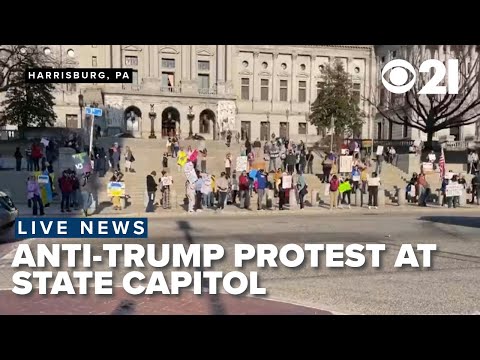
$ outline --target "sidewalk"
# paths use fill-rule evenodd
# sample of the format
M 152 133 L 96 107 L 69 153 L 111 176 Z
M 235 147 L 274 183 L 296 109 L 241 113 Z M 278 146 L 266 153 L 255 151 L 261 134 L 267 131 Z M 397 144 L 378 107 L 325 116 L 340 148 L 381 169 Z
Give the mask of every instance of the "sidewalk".
M 368 207 L 359 207 L 353 206 L 349 209 L 345 207 L 337 209 L 330 210 L 328 206 L 323 205 L 319 206 L 307 206 L 302 210 L 298 209 L 286 209 L 281 212 L 278 208 L 263 210 L 259 211 L 255 209 L 251 210 L 245 210 L 229 205 L 222 211 L 216 211 L 212 209 L 205 209 L 200 212 L 189 213 L 181 207 L 165 210 L 161 208 L 157 208 L 154 213 L 146 213 L 143 208 L 130 206 L 123 210 L 117 211 L 110 208 L 104 208 L 99 212 L 95 213 L 92 217 L 136 217 L 159 218 L 172 218 L 181 216 L 196 217 L 262 216 L 321 215 L 336 215 L 343 216 L 347 214 L 404 214 L 408 213 L 431 214 L 436 214 L 446 212 L 478 212 L 480 215 L 480 206 L 467 204 L 466 206 L 454 209 L 450 209 L 436 205 L 432 205 L 425 207 L 420 207 L 416 205 L 386 205 L 377 209 L 368 209 Z M 45 216 L 56 216 L 75 217 L 84 216 L 82 210 L 73 210 L 69 214 L 68 212 L 62 213 L 59 207 L 55 205 L 45 209 Z M 16 205 L 19 210 L 20 216 L 32 216 L 32 209 L 25 204 Z

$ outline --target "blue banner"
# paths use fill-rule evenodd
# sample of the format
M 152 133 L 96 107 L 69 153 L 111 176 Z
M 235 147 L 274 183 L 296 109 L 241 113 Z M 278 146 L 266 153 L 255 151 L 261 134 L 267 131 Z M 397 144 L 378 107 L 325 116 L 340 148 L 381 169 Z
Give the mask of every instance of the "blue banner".
M 15 239 L 36 238 L 109 238 L 114 239 L 116 238 L 125 239 L 139 238 L 143 239 L 148 238 L 148 222 L 147 218 L 68 218 L 26 218 L 22 217 L 17 219 L 15 226 Z

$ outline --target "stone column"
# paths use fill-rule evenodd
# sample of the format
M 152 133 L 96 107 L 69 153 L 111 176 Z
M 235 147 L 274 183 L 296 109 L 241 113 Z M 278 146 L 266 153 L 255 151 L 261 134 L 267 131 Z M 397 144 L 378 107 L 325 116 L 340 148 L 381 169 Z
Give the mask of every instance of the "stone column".
M 144 71 L 143 77 L 145 78 L 150 77 L 150 45 L 146 45 L 144 46 L 143 57 L 143 73 Z
M 256 81 L 257 77 L 257 65 L 259 54 L 259 52 L 254 52 L 253 55 L 253 71 L 252 82 L 253 96 L 252 98 L 254 103 L 260 100 L 260 95 L 259 97 L 260 92 L 260 86 L 257 87 Z
M 105 63 L 105 68 L 111 68 L 112 65 L 111 60 L 111 46 L 109 45 L 104 45 L 104 54 L 105 58 L 104 65 Z
M 217 94 L 222 95 L 226 94 L 225 93 L 225 71 L 226 67 L 225 58 L 225 45 L 217 45 L 216 70 L 216 78 L 217 90 Z
M 197 76 L 197 62 L 196 45 L 191 45 L 190 47 L 191 51 L 190 56 L 190 80 L 195 80 L 196 82 Z
M 276 73 L 278 59 L 278 55 L 279 55 L 276 51 L 274 54 L 273 52 L 272 71 L 272 101 L 275 102 L 279 101 L 279 97 L 276 84 L 275 85 L 276 78 L 277 80 Z
M 226 94 L 232 94 L 233 92 L 233 80 L 232 82 L 233 69 L 232 62 L 233 58 L 232 49 L 232 45 L 226 45 L 226 57 L 225 78 L 226 82 L 225 86 L 226 90 Z
M 112 58 L 113 68 L 121 68 L 122 66 L 122 64 L 121 45 L 112 45 Z
M 153 54 L 153 68 L 152 77 L 157 78 L 159 78 L 159 58 L 158 45 L 155 45 L 151 46 L 151 51 Z
M 297 102 L 298 100 L 298 93 L 299 92 L 295 91 L 296 87 L 294 83 L 295 82 L 296 64 L 297 57 L 297 53 L 293 52 L 292 54 L 291 73 L 291 83 L 289 87 L 290 89 L 290 104 L 293 102 Z M 288 87 L 287 89 L 287 100 L 288 98 Z
M 309 95 L 307 101 L 310 101 L 312 104 L 316 99 L 316 85 L 314 82 L 314 69 L 315 57 L 314 55 L 310 55 L 310 88 Z M 312 97 L 313 95 L 313 99 Z
M 181 73 L 182 81 L 188 80 L 189 78 L 189 58 L 190 58 L 189 54 L 190 46 L 188 45 L 181 45 Z

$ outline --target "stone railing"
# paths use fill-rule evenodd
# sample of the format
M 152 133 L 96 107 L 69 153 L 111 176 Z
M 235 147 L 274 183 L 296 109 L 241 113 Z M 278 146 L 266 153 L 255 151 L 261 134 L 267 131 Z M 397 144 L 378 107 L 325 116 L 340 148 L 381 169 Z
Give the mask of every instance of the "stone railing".
M 181 93 L 181 87 L 177 86 L 179 87 L 166 86 L 168 87 L 161 87 L 160 90 L 161 93 L 166 93 L 166 94 L 170 93 L 177 94 Z
M 142 89 L 141 85 L 135 84 L 122 84 L 122 90 L 139 91 Z
M 476 148 L 479 144 L 480 146 L 479 142 L 470 140 L 462 140 L 458 141 L 447 141 L 443 143 L 443 147 L 444 146 L 446 150 L 457 151 L 464 151 L 470 148 Z
M 217 93 L 217 89 L 214 87 L 210 88 L 204 88 L 198 89 L 198 93 L 201 95 L 216 95 Z

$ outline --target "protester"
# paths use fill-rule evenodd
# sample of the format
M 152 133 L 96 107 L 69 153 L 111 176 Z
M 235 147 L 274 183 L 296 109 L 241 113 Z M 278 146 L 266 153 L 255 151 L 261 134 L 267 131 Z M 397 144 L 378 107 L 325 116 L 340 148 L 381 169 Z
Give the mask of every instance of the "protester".
M 82 207 L 83 212 L 85 217 L 88 217 L 89 213 L 89 211 L 93 212 L 95 206 L 93 196 L 93 187 L 92 183 L 89 179 L 88 175 L 84 175 L 82 179 L 81 189 Z
M 314 156 L 311 150 L 308 153 L 306 160 L 307 162 L 307 174 L 314 174 L 313 169 L 313 162 Z
M 32 155 L 32 146 L 30 145 L 28 145 L 25 151 L 27 164 L 27 171 L 29 172 L 34 171 L 34 167 Z
M 369 198 L 368 203 L 368 207 L 370 210 L 373 206 L 375 208 L 373 209 L 378 209 L 378 192 L 381 182 L 380 178 L 377 174 L 376 172 L 373 172 L 371 177 L 369 176 L 367 180 Z
M 168 167 L 168 153 L 164 153 L 163 156 L 162 163 L 163 169 L 167 169 Z
M 339 180 L 336 175 L 333 175 L 331 180 L 329 182 L 329 186 L 330 206 L 330 211 L 334 208 L 338 208 L 338 192 L 339 184 L 340 186 Z
M 303 174 L 305 172 L 306 168 L 307 160 L 307 156 L 304 150 L 301 150 L 298 159 L 299 163 L 298 165 L 299 173 Z
M 226 176 L 230 177 L 231 173 L 231 168 L 232 162 L 231 155 L 229 152 L 226 156 L 225 161 L 225 172 Z
M 61 202 L 61 212 L 71 212 L 70 206 L 71 202 L 70 198 L 73 191 L 73 180 L 69 173 L 67 171 L 63 171 L 62 175 L 59 179 L 58 181 L 59 183 L 59 187 L 62 195 Z
M 218 191 L 218 208 L 219 210 L 223 210 L 225 206 L 227 194 L 228 192 L 228 183 L 227 176 L 225 172 L 222 172 L 219 178 L 216 182 L 216 184 Z
M 154 207 L 155 197 L 157 189 L 157 183 L 155 182 L 156 172 L 152 171 L 150 175 L 147 175 L 146 180 L 146 185 L 147 191 L 148 201 L 146 209 L 146 212 L 154 212 Z
M 198 212 L 202 212 L 202 192 L 201 192 L 204 180 L 201 176 L 201 172 L 197 170 L 197 180 L 195 183 L 195 211 Z
M 477 205 L 480 205 L 480 197 L 479 199 L 480 191 L 480 171 L 478 170 L 477 169 L 475 176 L 472 178 L 471 183 L 471 187 L 472 197 L 471 204 L 474 204 L 474 200 L 476 196 L 477 201 Z
M 203 172 L 202 176 L 204 181 L 202 187 L 201 191 L 202 195 L 202 206 L 209 208 L 211 207 L 211 201 L 210 196 L 212 192 L 212 183 L 211 176 Z
M 376 169 L 375 173 L 379 174 L 379 175 L 381 174 L 382 166 L 384 159 L 384 155 L 382 154 L 377 154 L 376 159 Z
M 39 211 L 41 216 L 45 215 L 44 212 L 44 208 L 40 195 L 40 190 L 39 185 L 35 177 L 34 176 L 30 176 L 28 177 L 27 186 L 27 197 L 28 203 L 33 205 L 33 211 L 32 213 L 35 217 L 38 213 L 38 209 Z
M 459 196 L 450 196 L 448 197 L 447 198 L 448 208 L 456 208 L 458 205 L 459 207 Z M 458 179 L 457 175 L 453 175 L 453 176 L 448 185 L 459 185 Z
M 421 173 L 418 178 L 417 181 L 418 206 L 426 207 L 427 205 L 427 199 L 429 195 L 430 189 L 428 184 L 424 173 Z
M 343 208 L 343 204 L 347 205 L 349 210 L 351 207 L 351 201 L 352 183 L 351 179 L 347 176 L 341 183 L 339 186 L 339 190 L 340 196 L 339 195 L 340 208 Z
M 113 209 L 116 210 L 122 210 L 121 197 L 119 196 L 113 196 L 112 199 Z M 110 179 L 111 182 L 123 182 L 123 176 L 124 176 L 119 170 L 115 170 L 114 173 Z
M 242 171 L 242 172 L 239 178 L 239 194 L 240 208 L 242 208 L 249 209 L 250 205 L 250 194 L 249 196 L 250 181 L 246 171 Z
M 289 150 L 288 154 L 286 157 L 286 166 L 288 174 L 292 175 L 294 172 L 295 167 L 296 163 L 296 156 L 293 152 L 293 150 Z
M 107 159 L 105 151 L 103 147 L 99 149 L 97 156 L 96 162 L 95 169 L 101 179 L 104 177 L 107 170 Z
M 258 195 L 257 204 L 257 210 L 263 210 L 263 199 L 267 185 L 268 178 L 263 169 L 262 169 L 257 173 L 256 177 L 257 185 L 257 197 Z
M 290 189 L 284 189 L 283 186 L 283 173 L 281 177 L 280 175 L 280 178 L 278 186 L 279 207 L 279 210 L 284 210 L 284 206 L 286 202 L 286 195 L 289 190 Z
M 125 172 L 134 172 L 136 171 L 132 168 L 132 164 L 135 160 L 135 157 L 134 157 L 132 152 L 129 146 L 126 146 L 125 150 Z
M 202 173 L 206 173 L 207 171 L 207 150 L 206 148 L 202 150 L 200 150 L 200 159 L 201 159 L 200 163 L 201 167 L 201 171 Z
M 22 164 L 22 160 L 23 156 L 20 151 L 20 149 L 18 146 L 15 151 L 14 156 L 16 160 L 16 171 L 21 171 Z
M 235 205 L 236 203 L 236 199 L 238 194 L 239 188 L 239 182 L 237 176 L 236 170 L 234 170 L 232 174 L 231 183 L 231 199 L 232 205 Z
M 435 169 L 436 155 L 434 151 L 432 149 L 431 151 L 428 155 L 428 162 L 432 164 L 432 168 Z
M 163 209 L 169 209 L 171 208 L 170 201 L 170 188 L 173 183 L 173 182 L 170 176 L 169 177 L 167 173 L 165 170 L 161 172 L 162 176 L 159 180 L 159 182 L 162 186 L 161 190 L 162 194 L 162 205 Z
M 330 175 L 332 168 L 333 162 L 334 161 L 327 157 L 322 161 L 322 183 L 329 183 L 330 181 Z
M 467 161 L 467 173 L 470 174 L 475 174 L 477 170 L 478 160 L 478 154 L 475 152 L 477 151 L 472 151 L 468 154 Z
M 43 157 L 41 148 L 40 147 L 37 143 L 33 143 L 32 146 L 31 151 L 32 149 L 31 155 L 33 163 L 34 171 L 40 171 L 40 159 Z
M 298 175 L 297 180 L 297 192 L 298 190 L 300 209 L 304 209 L 304 198 L 305 196 L 308 192 L 307 188 L 308 188 L 305 178 L 302 172 L 301 171 Z

